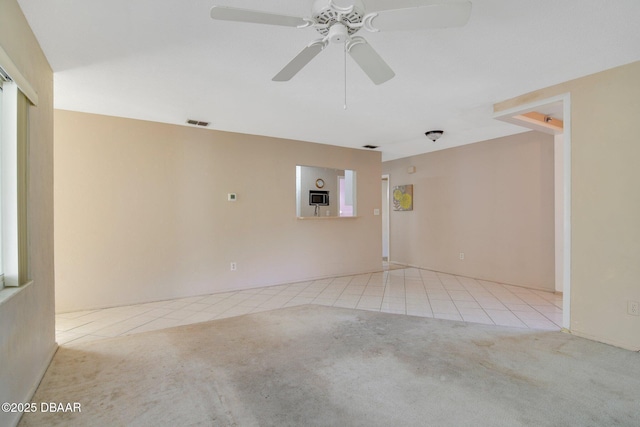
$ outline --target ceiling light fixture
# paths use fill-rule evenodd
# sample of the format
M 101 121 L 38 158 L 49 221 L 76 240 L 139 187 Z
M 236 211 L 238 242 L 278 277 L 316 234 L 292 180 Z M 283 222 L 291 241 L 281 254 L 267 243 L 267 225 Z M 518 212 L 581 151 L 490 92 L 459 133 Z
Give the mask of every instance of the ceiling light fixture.
M 440 130 L 432 130 L 426 132 L 425 135 L 434 142 L 435 142 L 443 135 L 444 131 Z

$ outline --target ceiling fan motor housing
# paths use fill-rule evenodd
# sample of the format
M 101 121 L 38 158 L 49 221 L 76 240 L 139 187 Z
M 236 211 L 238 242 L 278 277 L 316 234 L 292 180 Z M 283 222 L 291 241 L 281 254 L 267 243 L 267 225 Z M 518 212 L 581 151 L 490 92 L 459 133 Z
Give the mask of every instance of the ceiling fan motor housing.
M 320 25 L 316 28 L 318 32 L 324 36 L 330 35 L 331 42 L 345 43 L 347 37 L 356 33 L 360 28 L 350 28 L 348 24 L 354 24 L 361 23 L 365 15 L 365 6 L 361 0 L 316 0 L 313 5 L 312 10 L 313 19 Z M 346 33 L 344 39 L 335 41 L 333 32 L 341 32 L 344 30 Z M 333 30 L 335 23 L 341 23 L 341 26 L 334 27 L 345 27 L 339 30 Z
M 349 37 L 348 32 L 348 28 L 344 25 L 340 23 L 335 23 L 337 24 L 332 25 L 329 31 L 329 40 L 333 43 L 345 43 Z

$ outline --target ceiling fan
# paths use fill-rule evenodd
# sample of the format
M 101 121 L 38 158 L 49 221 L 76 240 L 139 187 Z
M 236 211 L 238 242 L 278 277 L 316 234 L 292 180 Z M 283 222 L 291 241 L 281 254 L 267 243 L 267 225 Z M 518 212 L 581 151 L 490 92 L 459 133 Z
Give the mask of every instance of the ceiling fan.
M 435 29 L 462 26 L 467 23 L 471 12 L 471 5 L 470 1 L 422 0 L 373 0 L 377 10 L 369 12 L 362 0 L 314 0 L 311 17 L 296 17 L 274 14 L 260 11 L 213 5 L 210 15 L 212 19 L 302 28 L 314 27 L 323 37 L 313 41 L 308 45 L 271 80 L 276 81 L 289 81 L 314 58 L 327 47 L 330 42 L 344 44 L 345 50 L 376 85 L 382 84 L 395 76 L 394 72 L 363 37 L 354 35 L 362 29 L 372 32 L 398 30 Z

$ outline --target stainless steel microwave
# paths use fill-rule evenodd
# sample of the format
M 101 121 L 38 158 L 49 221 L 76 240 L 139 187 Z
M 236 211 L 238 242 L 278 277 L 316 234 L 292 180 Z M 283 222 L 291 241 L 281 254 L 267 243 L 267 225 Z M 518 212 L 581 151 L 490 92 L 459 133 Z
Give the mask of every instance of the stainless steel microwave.
M 329 206 L 329 191 L 321 191 L 309 190 L 309 205 L 318 206 Z

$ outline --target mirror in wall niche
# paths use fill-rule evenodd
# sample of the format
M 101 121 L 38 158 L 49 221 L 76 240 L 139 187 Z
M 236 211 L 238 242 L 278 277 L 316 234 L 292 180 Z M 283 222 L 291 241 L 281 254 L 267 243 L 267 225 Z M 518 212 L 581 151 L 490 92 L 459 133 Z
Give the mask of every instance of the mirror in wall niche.
M 315 218 L 356 217 L 356 171 L 308 166 L 296 166 L 297 218 Z

